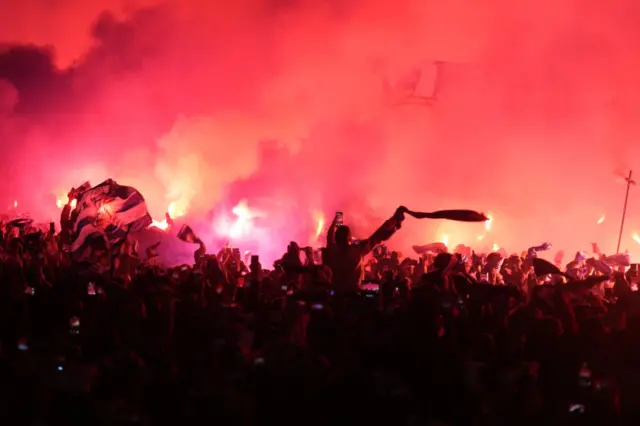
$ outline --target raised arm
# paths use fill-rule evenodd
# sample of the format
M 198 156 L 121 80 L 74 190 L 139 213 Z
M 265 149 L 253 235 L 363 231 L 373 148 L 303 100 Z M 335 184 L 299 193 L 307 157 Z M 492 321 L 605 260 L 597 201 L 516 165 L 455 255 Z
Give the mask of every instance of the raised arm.
M 326 246 L 329 247 L 333 246 L 335 243 L 335 233 L 337 225 L 337 215 L 336 215 L 330 225 L 327 232 L 327 241 Z
M 77 218 L 77 213 L 73 214 L 74 212 L 72 208 L 72 202 L 75 197 L 75 190 L 73 187 L 69 192 L 67 196 L 67 203 L 63 206 L 61 214 L 60 221 L 61 230 L 66 231 L 68 230 L 71 231 L 74 223 Z
M 206 253 L 206 247 L 204 243 L 200 240 L 195 241 L 199 244 L 199 245 L 198 249 L 194 252 L 194 256 L 195 264 L 198 265 L 200 264 L 202 260 Z
M 384 222 L 381 227 L 376 230 L 369 238 L 361 242 L 360 246 L 361 248 L 361 255 L 365 255 L 372 251 L 377 245 L 389 239 L 401 226 L 401 224 L 404 219 L 404 214 L 407 210 L 404 206 L 400 206 L 396 211 L 392 217 Z

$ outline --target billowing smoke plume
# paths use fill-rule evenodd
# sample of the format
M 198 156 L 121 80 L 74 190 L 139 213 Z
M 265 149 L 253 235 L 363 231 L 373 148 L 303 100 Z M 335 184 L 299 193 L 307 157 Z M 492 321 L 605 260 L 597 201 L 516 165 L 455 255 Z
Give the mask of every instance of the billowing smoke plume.
M 152 1 L 52 2 L 17 2 L 0 16 L 0 41 L 7 44 L 0 54 L 0 135 L 3 143 L 0 203 L 8 206 L 17 199 L 33 214 L 53 219 L 57 213 L 54 200 L 72 186 L 109 177 L 137 187 L 145 194 L 153 214 L 160 217 L 171 203 L 194 217 L 203 218 L 218 205 L 232 206 L 242 198 L 264 210 L 284 241 L 314 232 L 313 212 L 320 210 L 328 216 L 340 209 L 363 235 L 400 204 L 424 210 L 462 206 L 491 212 L 495 219 L 490 235 L 476 225 L 410 223 L 397 243 L 426 243 L 449 235 L 452 243 L 503 245 L 512 250 L 548 240 L 565 249 L 585 248 L 596 239 L 607 252 L 614 249 L 624 188 L 618 176 L 626 174 L 640 154 L 640 125 L 635 116 L 640 99 L 637 71 L 640 64 L 640 7 L 632 0 L 574 2 L 569 0 L 480 1 L 368 0 L 242 0 L 223 3 L 200 1 Z M 415 94 L 436 99 L 405 102 L 396 87 L 416 69 L 421 71 Z M 632 231 L 640 229 L 640 196 L 632 197 L 623 247 L 633 248 Z

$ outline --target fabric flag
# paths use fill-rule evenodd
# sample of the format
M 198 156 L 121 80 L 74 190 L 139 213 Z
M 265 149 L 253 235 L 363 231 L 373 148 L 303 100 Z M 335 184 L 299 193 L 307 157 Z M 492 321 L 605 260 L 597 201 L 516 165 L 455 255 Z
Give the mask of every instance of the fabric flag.
M 147 228 L 152 222 L 151 216 L 149 215 L 144 197 L 135 188 L 121 185 L 110 179 L 86 191 L 79 196 L 76 209 L 78 215 L 74 227 L 74 236 L 71 251 L 75 253 L 79 251 L 90 237 L 101 237 L 110 245 L 122 240 L 131 232 L 136 232 Z
M 547 261 L 539 258 L 532 258 L 533 265 L 536 276 L 542 276 L 550 274 L 555 275 L 560 275 L 565 276 L 565 274 L 560 271 L 558 267 Z
M 34 220 L 27 218 L 17 218 L 7 223 L 6 227 L 22 228 L 26 227 L 32 224 Z
M 440 242 L 437 242 L 420 246 L 416 245 L 412 246 L 413 250 L 420 255 L 427 253 L 435 253 L 448 252 L 448 248 L 444 243 Z
M 546 251 L 550 249 L 551 249 L 552 245 L 549 243 L 543 243 L 542 245 L 538 246 L 530 247 L 527 252 L 527 257 L 532 258 L 537 257 L 537 253 L 541 251 Z
M 482 213 L 470 210 L 444 210 L 432 212 L 417 212 L 409 210 L 406 213 L 418 219 L 428 218 L 429 219 L 442 219 L 466 222 L 484 222 L 490 219 Z
M 556 265 L 557 266 L 562 265 L 564 257 L 564 251 L 560 250 L 561 251 L 558 251 L 554 257 L 554 262 Z
M 201 241 L 200 240 L 189 226 L 185 224 L 181 228 L 177 235 L 180 240 L 190 243 L 198 243 Z
M 612 271 L 612 268 L 604 262 L 598 259 L 592 258 L 586 260 L 587 265 L 593 268 L 600 273 L 604 275 L 611 275 Z
M 414 95 L 422 77 L 422 69 L 418 67 L 410 70 L 405 74 L 400 77 L 396 82 L 394 86 L 394 90 L 397 96 L 403 98 L 408 98 Z
M 441 84 L 441 73 L 444 63 L 442 62 L 431 62 L 407 68 L 395 69 L 392 67 L 385 72 L 385 77 L 383 81 L 383 86 L 386 99 L 394 106 L 407 105 L 430 105 L 437 100 L 438 91 Z
M 602 254 L 600 249 L 597 243 L 591 243 L 592 247 L 592 249 L 593 253 L 599 256 L 603 255 Z
M 630 257 L 628 254 L 620 253 L 621 254 L 617 254 L 605 257 L 604 260 L 605 263 L 610 266 L 630 266 L 631 262 Z
M 70 192 L 71 192 L 76 199 L 80 198 L 84 193 L 91 189 L 91 185 L 89 181 L 87 181 L 77 188 L 72 188 Z

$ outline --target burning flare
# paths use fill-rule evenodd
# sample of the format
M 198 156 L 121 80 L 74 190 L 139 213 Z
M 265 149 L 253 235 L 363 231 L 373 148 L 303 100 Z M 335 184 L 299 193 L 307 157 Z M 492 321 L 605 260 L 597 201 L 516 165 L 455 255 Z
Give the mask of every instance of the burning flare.
M 602 224 L 605 220 L 606 219 L 605 215 L 602 215 L 598 221 L 597 222 L 598 225 Z
M 159 229 L 165 231 L 171 226 L 170 219 L 184 216 L 184 211 L 180 210 L 176 207 L 176 203 L 172 202 L 167 208 L 167 212 L 168 218 L 166 217 L 161 220 L 153 219 L 151 225 L 150 223 L 149 228 L 154 227 Z
M 314 241 L 318 239 L 324 230 L 325 220 L 324 214 L 320 211 L 314 211 L 313 213 L 313 217 L 316 224 L 315 234 L 313 239 Z
M 264 217 L 264 213 L 250 208 L 246 199 L 242 199 L 232 210 L 233 215 L 235 215 L 235 219 L 223 218 L 215 225 L 215 229 L 218 234 L 225 236 L 231 239 L 239 239 L 251 236 L 254 228 L 253 218 Z
M 491 213 L 489 213 L 485 216 L 488 218 L 485 222 L 485 228 L 487 232 L 490 232 L 492 228 L 493 217 Z
M 56 200 L 56 204 L 57 208 L 62 209 L 65 205 L 69 204 L 69 199 L 67 195 L 59 195 Z M 78 200 L 75 199 L 71 200 L 70 205 L 72 210 L 76 208 L 77 204 L 77 201 Z
M 184 216 L 186 210 L 187 209 L 183 207 L 181 208 L 177 206 L 176 202 L 171 202 L 168 207 L 167 210 L 168 213 L 171 218 L 176 218 Z
M 445 234 L 445 235 L 442 236 L 442 243 L 444 243 L 444 245 L 448 247 L 449 245 L 449 236 Z
M 639 244 L 640 244 L 640 235 L 639 235 L 636 233 L 635 232 L 632 236 L 633 240 Z
M 152 219 L 152 223 L 149 226 L 149 228 L 154 227 L 159 229 L 165 231 L 169 228 L 169 225 L 166 219 L 166 218 L 160 221 L 159 221 L 155 219 Z

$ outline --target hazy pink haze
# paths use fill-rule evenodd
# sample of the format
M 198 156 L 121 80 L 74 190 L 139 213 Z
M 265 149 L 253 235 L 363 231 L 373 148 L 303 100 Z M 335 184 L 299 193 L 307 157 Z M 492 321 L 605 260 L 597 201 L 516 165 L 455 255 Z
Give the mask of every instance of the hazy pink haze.
M 56 197 L 89 178 L 95 184 L 108 176 L 139 189 L 146 197 L 153 215 L 160 218 L 172 201 L 208 231 L 209 211 L 228 212 L 241 198 L 265 213 L 266 237 L 278 243 L 312 238 L 318 211 L 329 217 L 338 209 L 364 235 L 401 203 L 415 209 L 470 208 L 493 213 L 493 230 L 480 242 L 484 226 L 413 221 L 393 241 L 400 247 L 442 239 L 489 247 L 494 243 L 513 251 L 546 241 L 566 250 L 588 249 L 597 240 L 605 252 L 614 251 L 625 188 L 618 176 L 635 167 L 640 157 L 640 122 L 637 118 L 640 94 L 640 3 L 634 0 L 595 1 L 551 0 L 324 0 L 147 1 L 5 0 L 0 18 L 0 43 L 49 47 L 55 69 L 49 68 L 47 55 L 34 59 L 26 53 L 0 53 L 0 137 L 3 143 L 1 201 L 9 207 L 16 199 L 33 215 L 48 219 L 57 216 Z M 418 91 L 429 94 L 437 83 L 438 100 L 434 105 L 390 106 L 382 91 L 385 79 L 392 84 L 415 66 L 424 70 Z M 640 229 L 640 192 L 632 194 L 623 248 L 640 249 L 631 236 Z M 437 73 L 433 61 L 445 61 Z

